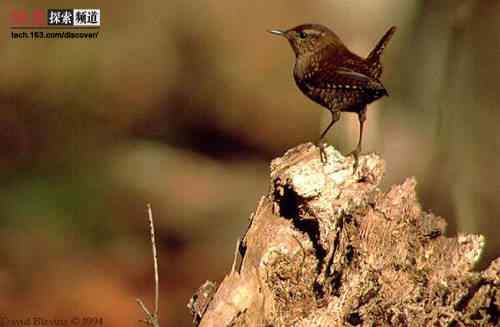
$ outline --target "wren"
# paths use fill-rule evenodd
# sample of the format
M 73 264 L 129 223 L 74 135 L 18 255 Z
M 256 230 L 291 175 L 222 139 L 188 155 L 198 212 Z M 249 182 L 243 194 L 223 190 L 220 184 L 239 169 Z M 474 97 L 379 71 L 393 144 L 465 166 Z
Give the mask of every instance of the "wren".
M 367 105 L 388 94 L 379 79 L 382 73 L 382 67 L 380 60 L 383 51 L 397 29 L 393 26 L 387 31 L 367 57 L 363 58 L 350 51 L 336 34 L 326 27 L 318 24 L 303 24 L 287 30 L 269 30 L 270 33 L 284 37 L 288 40 L 296 56 L 293 74 L 297 86 L 307 97 L 329 110 L 331 114 L 331 122 L 321 134 L 317 144 L 320 150 L 321 161 L 325 163 L 327 159 L 322 140 L 328 131 L 340 118 L 341 112 L 350 112 L 358 114 L 360 127 L 358 143 L 355 149 L 348 155 L 354 155 L 354 166 L 357 167 L 359 154 L 362 146 L 363 128 L 366 117 Z

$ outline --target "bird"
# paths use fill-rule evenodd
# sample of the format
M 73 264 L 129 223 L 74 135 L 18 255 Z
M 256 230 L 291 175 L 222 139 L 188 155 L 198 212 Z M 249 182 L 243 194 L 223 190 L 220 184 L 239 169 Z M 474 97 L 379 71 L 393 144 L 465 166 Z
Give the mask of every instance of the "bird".
M 267 32 L 287 39 L 295 55 L 295 62 L 293 72 L 294 79 L 298 87 L 307 97 L 329 110 L 331 114 L 331 122 L 321 134 L 317 144 L 320 151 L 320 159 L 324 164 L 327 160 L 323 139 L 328 131 L 340 118 L 341 112 L 357 113 L 359 122 L 359 135 L 357 147 L 348 155 L 354 155 L 354 167 L 357 168 L 359 154 L 361 153 L 364 123 L 366 119 L 367 105 L 389 94 L 379 79 L 383 70 L 380 60 L 384 50 L 396 31 L 395 25 L 389 28 L 366 58 L 361 57 L 349 50 L 336 33 L 321 24 L 302 24 L 287 30 L 274 29 Z

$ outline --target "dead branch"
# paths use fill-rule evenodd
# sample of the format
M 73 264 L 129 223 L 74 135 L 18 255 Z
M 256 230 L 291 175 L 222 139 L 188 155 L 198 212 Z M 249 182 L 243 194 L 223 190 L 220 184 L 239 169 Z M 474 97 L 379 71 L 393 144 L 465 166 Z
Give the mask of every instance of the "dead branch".
M 149 311 L 141 299 L 135 299 L 143 311 L 146 317 L 146 318 L 140 322 L 143 322 L 154 327 L 160 327 L 159 320 L 159 279 L 158 264 L 157 251 L 155 237 L 154 223 L 153 218 L 152 209 L 150 204 L 147 205 L 148 212 L 148 216 L 150 228 L 150 235 L 152 248 L 153 258 L 153 262 L 155 282 L 155 298 L 154 311 L 152 312 Z

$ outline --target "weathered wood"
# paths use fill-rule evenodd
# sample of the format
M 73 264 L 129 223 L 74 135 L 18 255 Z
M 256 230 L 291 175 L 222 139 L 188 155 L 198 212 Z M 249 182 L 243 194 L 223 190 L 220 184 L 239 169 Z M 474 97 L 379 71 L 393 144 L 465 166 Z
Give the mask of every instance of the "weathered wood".
M 237 263 L 214 293 L 203 296 L 213 300 L 198 313 L 199 326 L 341 326 L 349 325 L 372 326 L 494 326 L 499 324 L 500 290 L 500 259 L 493 261 L 487 270 L 479 272 L 471 271 L 480 256 L 484 245 L 483 236 L 461 234 L 455 237 L 444 237 L 445 220 L 422 210 L 415 192 L 416 181 L 412 178 L 386 192 L 381 191 L 379 187 L 384 173 L 384 162 L 375 154 L 361 156 L 358 169 L 354 171 L 352 158 L 345 158 L 332 147 L 327 147 L 328 163 L 324 166 L 320 161 L 318 148 L 311 144 L 304 144 L 290 150 L 282 157 L 272 161 L 270 193 L 262 198 L 251 218 L 249 227 L 238 249 Z M 196 306 L 196 299 L 192 299 L 192 305 Z

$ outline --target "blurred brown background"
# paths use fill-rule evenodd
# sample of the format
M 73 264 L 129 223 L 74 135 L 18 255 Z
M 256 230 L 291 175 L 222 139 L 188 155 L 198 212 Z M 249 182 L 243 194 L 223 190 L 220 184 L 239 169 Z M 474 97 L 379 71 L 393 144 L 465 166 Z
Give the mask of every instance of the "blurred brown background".
M 146 203 L 151 202 L 157 226 L 160 265 L 162 326 L 191 326 L 191 320 L 186 305 L 191 295 L 206 279 L 220 281 L 231 264 L 235 240 L 242 234 L 259 197 L 267 191 L 269 160 L 298 144 L 316 139 L 329 119 L 328 113 L 304 97 L 295 87 L 291 73 L 294 55 L 285 41 L 265 33 L 268 28 L 287 28 L 305 22 L 323 23 L 337 32 L 354 52 L 366 55 L 391 24 L 400 27 L 382 59 L 386 68 L 382 80 L 392 96 L 369 106 L 364 152 L 378 151 L 387 161 L 386 187 L 403 181 L 406 176 L 417 176 L 423 207 L 449 219 L 449 234 L 460 232 L 482 233 L 488 238 L 481 268 L 499 254 L 500 182 L 500 93 L 497 82 L 500 71 L 500 1 L 487 0 L 389 1 L 273 1 L 179 0 L 138 2 L 134 1 L 36 1 L 1 2 L 3 36 L 0 40 L 0 313 L 11 319 L 39 316 L 47 318 L 104 317 L 105 326 L 136 326 L 142 315 L 134 300 L 138 296 L 152 303 L 153 281 Z M 9 13 L 11 9 L 60 8 L 102 8 L 102 25 L 98 40 L 10 40 Z M 329 141 L 345 153 L 356 144 L 358 127 L 355 115 L 345 114 L 329 135 Z

